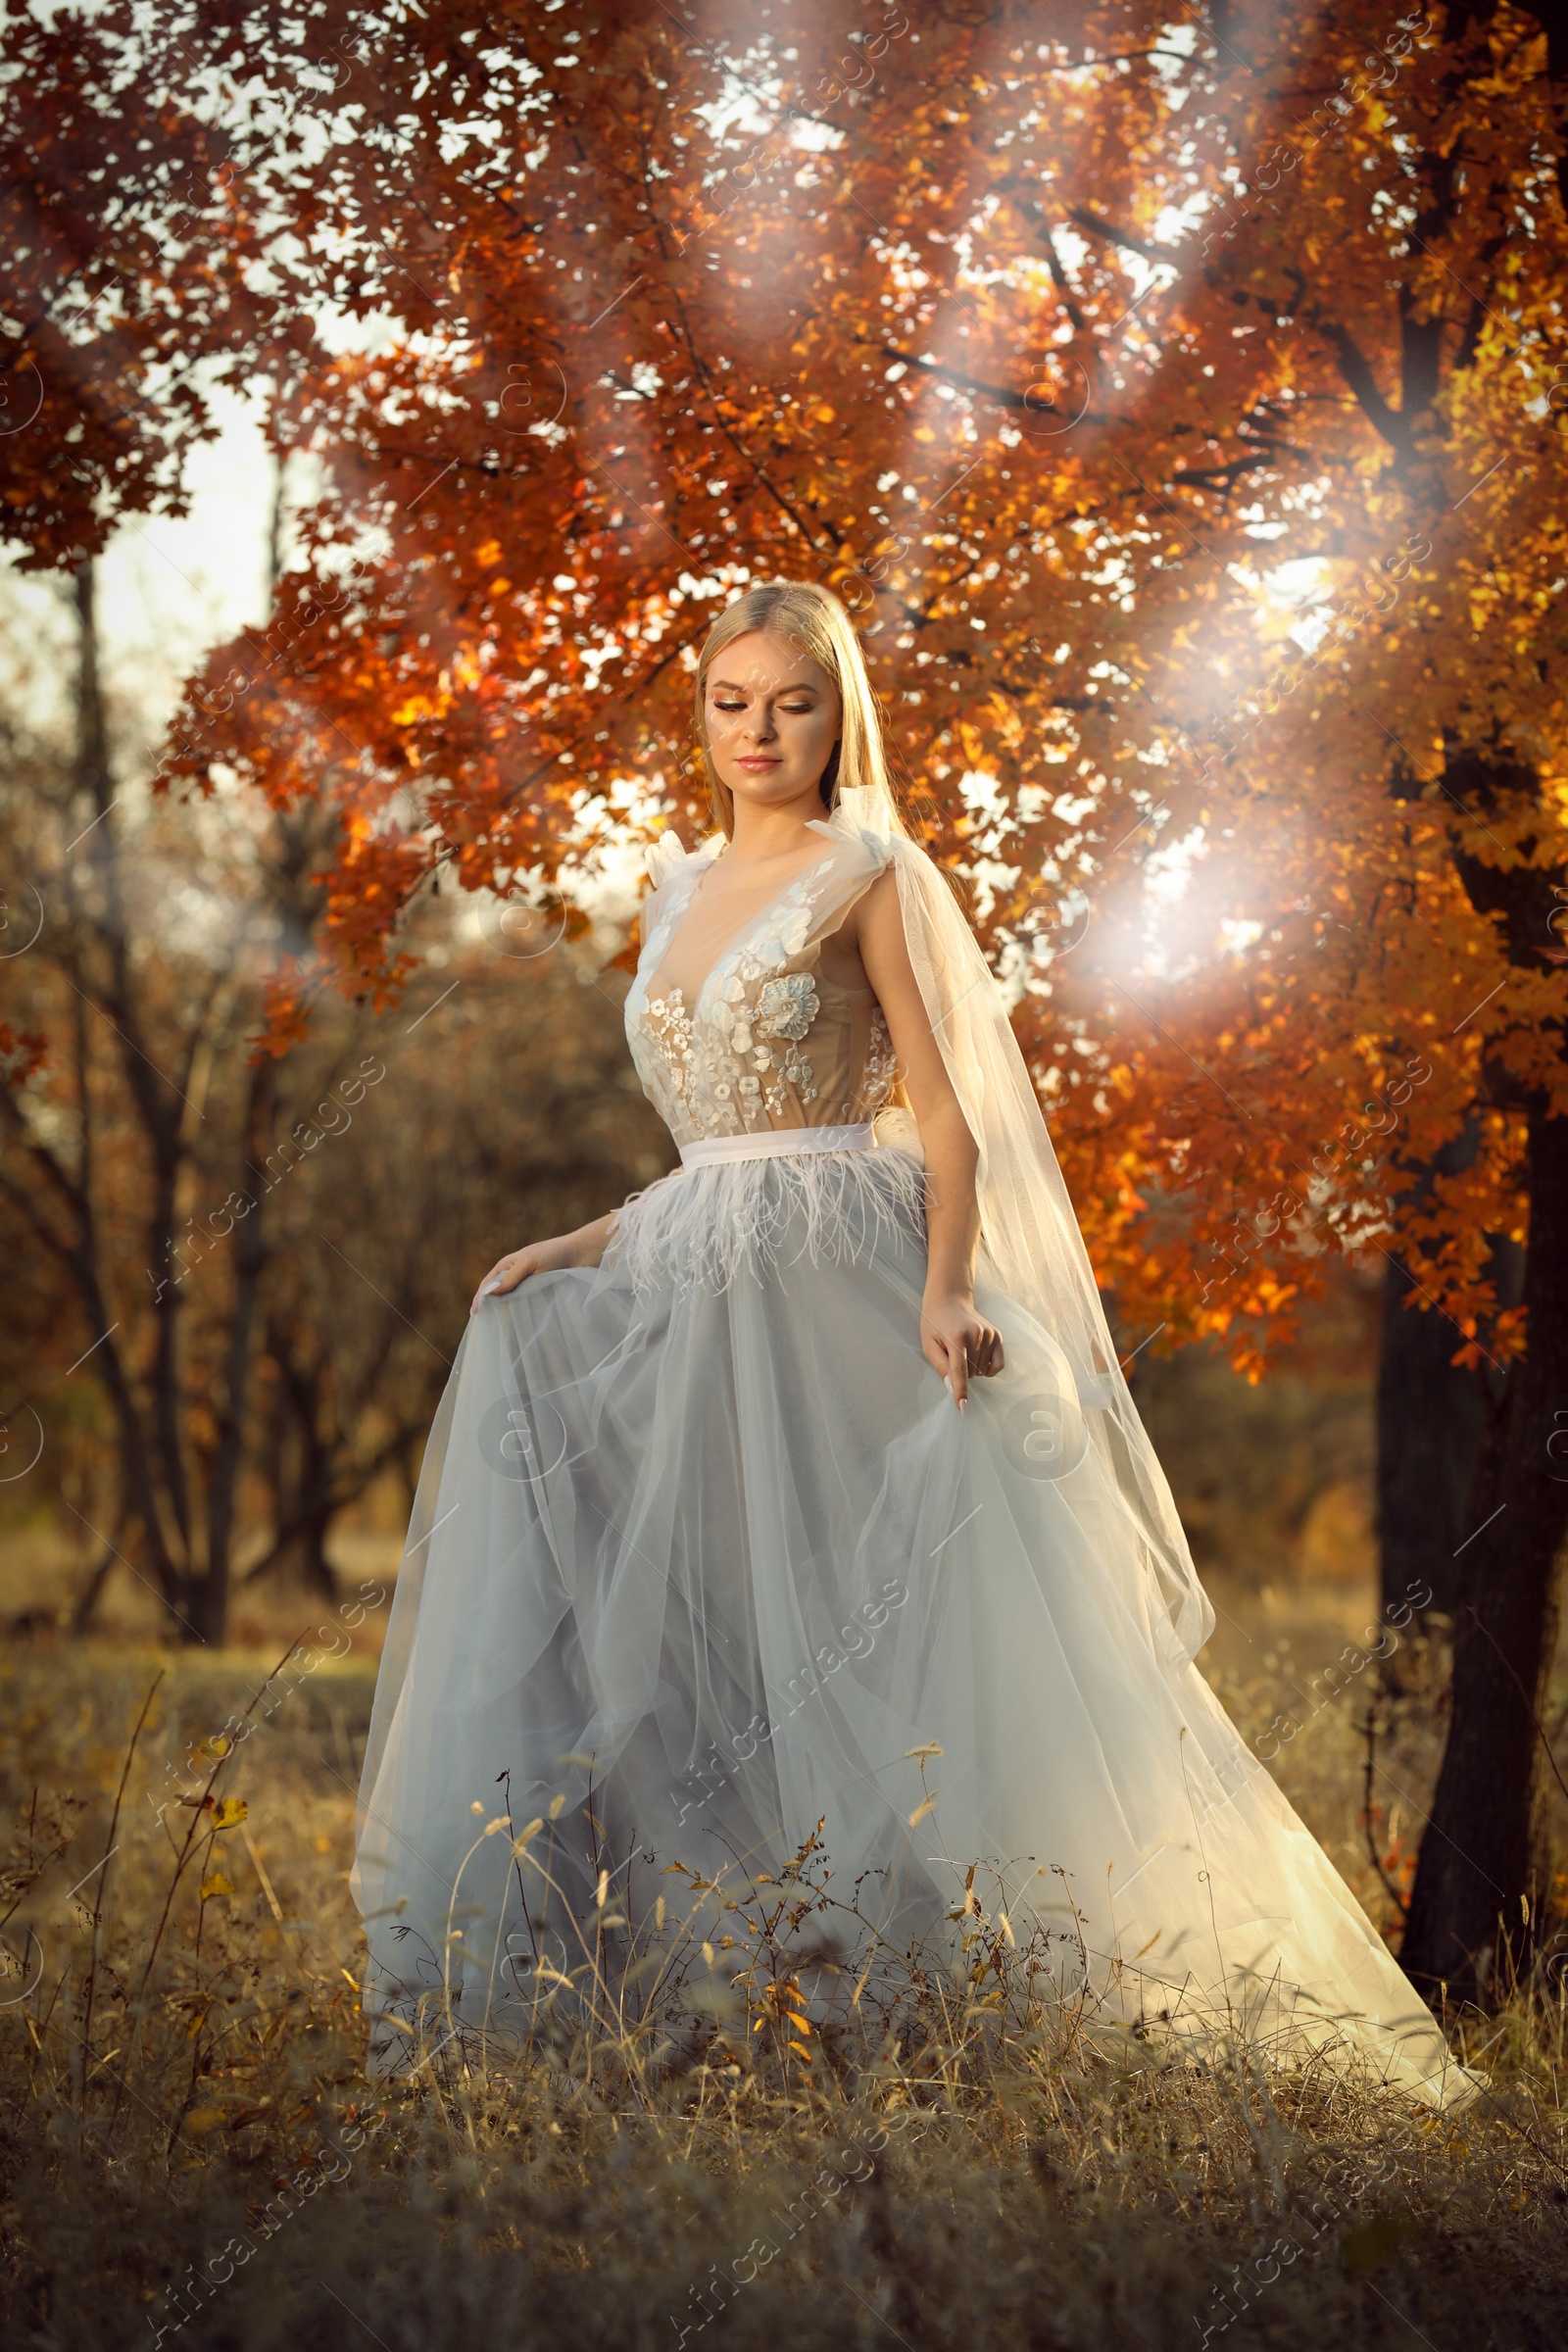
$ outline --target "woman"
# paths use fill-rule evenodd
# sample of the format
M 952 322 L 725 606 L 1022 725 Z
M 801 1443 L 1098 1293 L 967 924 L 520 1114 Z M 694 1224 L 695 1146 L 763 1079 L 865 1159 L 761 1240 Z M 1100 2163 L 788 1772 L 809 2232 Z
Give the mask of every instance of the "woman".
M 640 1079 L 680 1145 L 682 1168 L 591 1226 L 503 1256 L 482 1283 L 426 1455 L 371 1722 L 354 1884 L 370 1943 L 367 1999 L 386 2053 L 424 2004 L 452 2029 L 519 2030 L 572 1972 L 657 1944 L 673 1887 L 696 1887 L 688 1931 L 715 1935 L 733 1898 L 780 1873 L 814 1830 L 843 1905 L 811 1914 L 801 1949 L 855 1964 L 939 1946 L 975 1862 L 996 1923 L 1062 1990 L 1100 2014 L 1193 2040 L 1239 2034 L 1286 2055 L 1338 2050 L 1434 2104 L 1466 2092 L 1441 2034 L 1328 1861 L 1235 1732 L 1192 1661 L 1212 1626 L 1165 1483 L 1132 1405 L 1034 1093 L 987 966 L 940 873 L 904 833 L 889 792 L 877 710 L 848 614 L 823 589 L 774 584 L 745 594 L 714 624 L 696 674 L 696 721 L 719 830 L 693 856 L 669 835 L 656 845 L 626 1028 Z

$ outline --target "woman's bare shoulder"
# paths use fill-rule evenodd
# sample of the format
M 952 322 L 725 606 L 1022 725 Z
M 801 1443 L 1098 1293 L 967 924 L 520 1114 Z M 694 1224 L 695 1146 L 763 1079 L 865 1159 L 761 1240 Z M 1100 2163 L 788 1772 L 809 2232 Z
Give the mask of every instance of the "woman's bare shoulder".
M 868 932 L 874 933 L 890 924 L 901 925 L 896 870 L 889 863 L 857 897 L 846 917 L 846 925 L 857 937 Z

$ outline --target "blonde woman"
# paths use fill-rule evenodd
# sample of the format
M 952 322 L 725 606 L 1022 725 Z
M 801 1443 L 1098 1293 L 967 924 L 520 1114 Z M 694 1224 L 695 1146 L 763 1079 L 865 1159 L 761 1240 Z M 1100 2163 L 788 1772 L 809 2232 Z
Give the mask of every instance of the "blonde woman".
M 725 1905 L 782 1870 L 818 1825 L 837 1901 L 809 1922 L 819 1991 L 837 1959 L 851 1986 L 912 1946 L 939 1963 L 970 1863 L 1048 1982 L 1122 2023 L 1198 2040 L 1240 2034 L 1285 2057 L 1313 2048 L 1439 2104 L 1467 2093 L 1437 2029 L 1333 1868 L 1230 1724 L 1192 1661 L 1213 1626 L 1169 1494 L 1119 1371 L 1092 1272 L 998 988 L 943 876 L 902 829 L 858 641 L 845 610 L 821 588 L 775 583 L 742 595 L 715 623 L 698 664 L 695 716 L 715 829 L 694 854 L 667 833 L 654 848 L 626 1032 L 640 1079 L 680 1146 L 681 1168 L 589 1227 L 509 1251 L 486 1274 L 427 1451 L 382 1666 L 364 1778 L 355 1886 L 370 1943 L 367 1995 L 389 2063 L 416 2027 L 520 2034 L 606 1954 L 605 1930 L 644 1955 L 673 1930 L 673 1865 L 699 1874 L 698 1936 L 740 1918 Z

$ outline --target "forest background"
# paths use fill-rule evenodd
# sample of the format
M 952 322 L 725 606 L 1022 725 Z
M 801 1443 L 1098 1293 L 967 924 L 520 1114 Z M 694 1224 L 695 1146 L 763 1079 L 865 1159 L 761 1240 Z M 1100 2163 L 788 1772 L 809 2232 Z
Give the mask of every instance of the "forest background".
M 723 602 L 754 578 L 807 576 L 837 588 L 860 622 L 912 825 L 958 881 L 1011 1004 L 1138 1394 L 1225 1612 L 1212 1669 L 1278 1760 L 1307 1719 L 1289 1650 L 1323 1643 L 1365 1754 L 1332 1803 L 1393 1941 L 1434 1999 L 1492 2007 L 1551 1960 L 1565 1931 L 1558 1648 L 1568 1485 L 1568 776 L 1563 739 L 1568 41 L 1545 9 L 1102 5 L 433 5 L 419 9 L 29 9 L 3 28 L 6 250 L 0 476 L 7 543 L 0 1131 L 5 1592 L 19 1653 L 241 1650 L 385 1576 L 473 1275 L 500 1248 L 598 1213 L 672 1160 L 630 1078 L 617 1016 L 645 839 L 705 826 L 687 715 L 696 646 Z M 169 577 L 129 617 L 127 552 Z M 209 490 L 215 449 L 245 478 L 238 510 Z

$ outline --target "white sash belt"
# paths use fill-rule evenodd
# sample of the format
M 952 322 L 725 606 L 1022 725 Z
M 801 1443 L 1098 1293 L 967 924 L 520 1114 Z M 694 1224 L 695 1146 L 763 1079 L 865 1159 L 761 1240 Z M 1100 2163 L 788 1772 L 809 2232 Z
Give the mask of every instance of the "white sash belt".
M 818 1153 L 865 1152 L 873 1148 L 873 1124 L 868 1122 L 697 1139 L 678 1148 L 684 1168 Z

